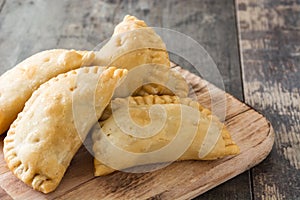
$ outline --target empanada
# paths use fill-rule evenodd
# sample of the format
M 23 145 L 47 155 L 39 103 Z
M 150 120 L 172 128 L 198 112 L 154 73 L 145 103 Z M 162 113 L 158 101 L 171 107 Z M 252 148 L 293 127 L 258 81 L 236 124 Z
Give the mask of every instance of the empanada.
M 23 61 L 13 68 L 5 73 L 0 78 L 0 134 L 6 131 L 14 120 L 16 119 L 18 113 L 22 111 L 26 101 L 29 99 L 33 92 L 35 90 L 42 84 L 52 78 L 62 73 L 78 68 L 82 66 L 91 64 L 95 56 L 93 52 L 57 49 L 44 51 L 32 56 Z
M 96 57 L 94 63 L 96 65 L 110 65 L 131 70 L 137 67 L 143 67 L 145 71 L 141 73 L 130 71 L 129 75 L 130 77 L 130 73 L 134 73 L 134 79 L 128 77 L 131 85 L 139 89 L 133 93 L 125 94 L 124 90 L 120 93 L 116 92 L 116 97 L 126 97 L 130 95 L 136 95 L 136 96 L 148 94 L 155 94 L 160 95 L 162 94 L 175 95 L 182 97 L 186 97 L 188 93 L 188 87 L 185 79 L 178 74 L 176 77 L 171 77 L 176 73 L 172 72 L 169 72 L 170 68 L 170 63 L 168 53 L 166 49 L 166 46 L 158 34 L 151 28 L 147 26 L 145 22 L 136 18 L 137 17 L 126 15 L 122 22 L 116 26 L 113 34 L 110 40 L 101 48 L 99 52 L 96 52 Z M 160 70 L 151 70 L 153 71 L 157 71 L 157 73 L 153 72 L 151 76 L 148 76 L 151 66 L 159 66 Z M 170 79 L 177 81 L 172 85 L 177 84 L 174 91 L 171 90 L 175 88 L 169 87 Z M 160 82 L 161 84 L 150 83 L 142 86 L 146 82 Z M 137 77 L 136 74 L 140 74 Z
M 140 165 L 167 162 L 171 162 L 177 160 L 212 160 L 224 157 L 230 155 L 235 155 L 239 153 L 239 147 L 233 142 L 229 133 L 224 125 L 219 121 L 217 117 L 213 116 L 210 111 L 202 107 L 199 103 L 187 98 L 180 98 L 173 96 L 154 96 L 151 95 L 142 97 L 130 97 L 126 99 L 116 99 L 112 101 L 111 106 L 113 110 L 113 114 L 109 116 L 110 110 L 106 110 L 106 117 L 103 116 L 104 121 L 100 122 L 100 129 L 94 127 L 93 134 L 93 147 L 95 159 L 95 176 L 105 175 L 111 173 L 117 169 L 121 170 Z
M 33 94 L 27 102 L 23 111 L 18 116 L 11 126 L 4 141 L 4 156 L 10 170 L 21 180 L 35 189 L 44 193 L 48 193 L 54 190 L 60 182 L 71 160 L 81 145 L 91 127 L 95 124 L 112 97 L 114 89 L 119 85 L 127 73 L 127 69 L 121 69 L 101 67 L 84 67 L 58 76 L 45 83 L 37 90 Z

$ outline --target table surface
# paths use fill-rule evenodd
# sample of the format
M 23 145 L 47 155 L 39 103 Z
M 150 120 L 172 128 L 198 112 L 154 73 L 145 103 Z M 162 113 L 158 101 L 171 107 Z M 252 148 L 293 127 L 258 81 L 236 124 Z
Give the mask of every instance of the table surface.
M 271 153 L 262 163 L 240 175 L 200 196 L 195 199 L 300 199 L 300 47 L 300 0 L 281 1 L 277 0 L 187 0 L 183 1 L 177 0 L 154 1 L 140 0 L 108 0 L 104 1 L 96 0 L 75 0 L 71 1 L 63 0 L 44 1 L 40 0 L 0 0 L 0 74 L 11 68 L 16 64 L 31 55 L 42 50 L 56 48 L 92 49 L 100 42 L 110 37 L 114 27 L 128 13 L 146 21 L 150 26 L 170 28 L 188 35 L 200 43 L 208 52 L 216 63 L 224 81 L 226 91 L 251 106 L 264 115 L 271 121 L 275 131 L 275 144 Z

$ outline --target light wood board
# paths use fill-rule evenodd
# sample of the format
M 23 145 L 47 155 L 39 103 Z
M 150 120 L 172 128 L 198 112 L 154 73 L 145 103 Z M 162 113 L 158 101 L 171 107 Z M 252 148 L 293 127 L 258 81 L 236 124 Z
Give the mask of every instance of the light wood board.
M 167 167 L 151 173 L 136 174 L 132 174 L 121 172 L 117 172 L 107 176 L 94 178 L 93 173 L 93 157 L 82 147 L 77 153 L 63 179 L 56 191 L 46 195 L 33 190 L 15 177 L 8 169 L 3 158 L 2 151 L 0 154 L 0 199 L 110 199 L 187 199 L 195 197 L 228 180 L 261 162 L 267 156 L 271 150 L 274 142 L 274 135 L 272 127 L 268 121 L 260 114 L 248 106 L 226 93 L 226 114 L 225 123 L 232 135 L 233 140 L 240 146 L 241 152 L 239 155 L 225 158 L 214 161 L 189 161 L 175 162 Z M 179 67 L 175 67 L 180 71 L 189 83 L 191 87 L 196 94 L 199 102 L 206 107 L 210 108 L 211 94 L 222 97 L 224 92 L 203 80 L 199 77 Z M 216 98 L 218 105 L 223 105 L 222 98 Z M 2 135 L 0 149 L 3 145 L 3 137 Z

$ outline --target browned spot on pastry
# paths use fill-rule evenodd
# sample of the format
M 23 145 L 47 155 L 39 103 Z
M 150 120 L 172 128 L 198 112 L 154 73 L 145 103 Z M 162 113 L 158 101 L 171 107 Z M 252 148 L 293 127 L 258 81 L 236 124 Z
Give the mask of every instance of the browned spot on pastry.
M 35 77 L 37 67 L 33 66 L 34 67 L 26 68 L 25 73 L 25 74 L 28 79 L 33 79 L 34 75 Z
M 40 142 L 40 138 L 37 137 L 33 139 L 33 142 L 36 143 Z
M 77 74 L 77 72 L 78 71 L 75 70 L 71 71 L 71 74 Z
M 121 38 L 117 37 L 119 38 L 116 38 L 116 46 L 122 46 L 122 42 Z
M 73 92 L 77 87 L 78 86 L 74 86 L 70 88 L 70 91 Z
M 50 60 L 50 58 L 44 58 L 43 62 L 49 62 Z

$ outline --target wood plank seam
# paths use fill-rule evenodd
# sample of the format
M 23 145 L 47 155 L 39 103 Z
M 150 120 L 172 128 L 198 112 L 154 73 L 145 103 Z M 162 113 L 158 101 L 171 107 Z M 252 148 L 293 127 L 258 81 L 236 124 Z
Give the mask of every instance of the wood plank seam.
M 230 120 L 234 119 L 236 117 L 241 114 L 245 113 L 253 109 L 250 108 L 250 107 L 246 109 L 245 110 L 240 112 L 240 113 L 235 114 L 227 118 L 226 116 L 226 122 L 230 122 Z
M 0 188 L 0 199 L 3 200 L 12 200 L 13 199 L 10 195 L 6 193 L 4 189 L 1 187 Z
M 252 170 L 250 169 L 248 170 L 249 174 L 248 172 L 249 178 L 249 187 L 250 187 L 249 191 L 251 200 L 252 200 L 256 199 L 254 197 L 254 187 L 253 183 L 254 183 L 252 174 Z
M 238 52 L 240 67 L 240 76 L 241 80 L 242 94 L 243 101 L 245 104 L 245 98 L 244 83 L 243 79 L 244 75 L 243 66 L 242 68 L 243 62 L 243 55 L 241 49 L 241 32 L 239 24 L 238 5 L 238 4 L 237 0 L 234 0 L 234 7 L 235 21 L 236 29 L 236 33 L 238 40 L 237 42 L 238 46 Z M 250 191 L 249 189 L 251 199 L 255 200 L 254 189 L 254 185 L 253 170 L 251 169 L 249 169 L 249 182 Z M 248 106 L 251 108 L 253 108 L 252 107 L 246 104 Z
M 77 189 L 82 185 L 87 183 L 88 182 L 93 180 L 97 178 L 98 177 L 94 177 L 90 179 L 86 179 L 88 180 L 82 182 L 82 183 L 79 184 L 74 187 L 70 188 L 70 189 L 65 191 L 65 194 L 57 195 L 57 196 L 53 198 L 53 200 L 58 199 L 65 195 L 67 193 L 73 192 L 72 191 Z
M 6 2 L 6 0 L 3 0 L 1 5 L 0 6 L 0 14 L 3 9 Z
M 235 24 L 236 28 L 237 42 L 238 55 L 238 59 L 241 71 L 240 69 L 240 76 L 242 91 L 242 99 L 244 103 L 245 101 L 244 85 L 243 78 L 243 73 L 241 65 L 242 67 L 242 57 L 241 46 L 240 41 L 241 43 L 240 33 L 239 35 L 240 31 L 238 21 L 239 20 L 238 17 L 237 1 L 236 0 L 232 0 L 234 1 L 233 5 L 234 5 Z

